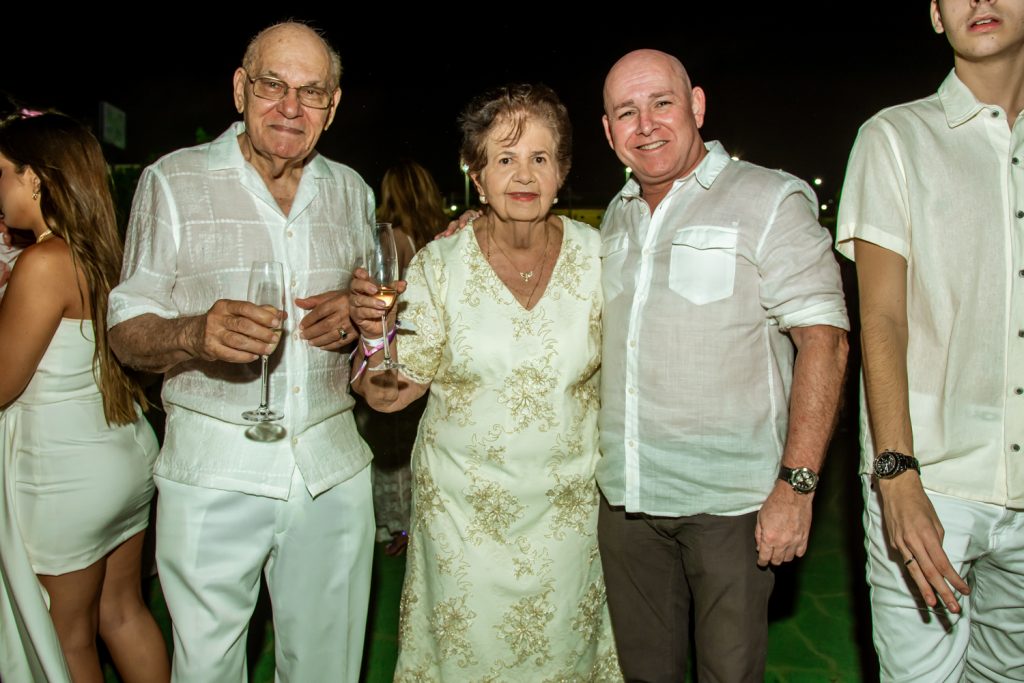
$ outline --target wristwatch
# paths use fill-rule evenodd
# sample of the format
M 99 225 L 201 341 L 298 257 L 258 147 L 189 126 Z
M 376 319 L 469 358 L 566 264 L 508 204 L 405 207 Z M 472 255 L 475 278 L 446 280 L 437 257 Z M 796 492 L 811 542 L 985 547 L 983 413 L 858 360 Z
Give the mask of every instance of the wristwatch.
M 791 468 L 781 465 L 778 478 L 790 484 L 796 493 L 807 494 L 812 492 L 817 488 L 819 481 L 819 475 L 808 467 Z
M 874 461 L 873 467 L 874 475 L 879 478 L 886 479 L 891 479 L 905 472 L 909 469 L 913 469 L 920 474 L 920 466 L 918 460 L 914 457 L 895 451 L 886 450 L 878 454 Z

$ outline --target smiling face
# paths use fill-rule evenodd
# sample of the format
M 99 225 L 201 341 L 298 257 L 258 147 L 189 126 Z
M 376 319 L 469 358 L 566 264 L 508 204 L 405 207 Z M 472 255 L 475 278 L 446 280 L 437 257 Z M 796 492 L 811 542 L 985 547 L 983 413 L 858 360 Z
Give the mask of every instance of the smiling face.
M 704 116 L 704 94 L 700 88 L 690 88 L 688 79 L 680 63 L 667 54 L 651 50 L 639 50 L 625 56 L 613 66 L 606 79 L 604 90 L 605 115 L 603 121 L 607 139 L 621 161 L 631 168 L 646 193 L 656 192 L 690 172 L 704 156 L 705 150 L 699 132 Z
M 321 134 L 331 123 L 340 97 L 340 90 L 332 87 L 330 71 L 330 56 L 322 40 L 309 28 L 287 24 L 274 29 L 261 38 L 253 65 L 249 73 L 243 68 L 236 70 L 234 77 L 234 97 L 237 108 L 243 113 L 248 138 L 254 149 L 260 154 L 284 161 L 302 161 L 313 151 Z M 286 82 L 290 87 L 309 85 L 333 92 L 332 105 L 325 110 L 306 107 L 299 102 L 296 91 L 292 88 L 281 101 L 257 98 L 248 79 L 263 76 L 271 77 Z
M 0 153 L 0 216 L 5 224 L 10 227 L 40 232 L 45 229 L 39 201 L 31 197 L 38 187 L 38 179 L 31 168 L 25 167 L 22 173 L 18 173 L 15 165 L 4 155 Z
M 937 33 L 945 33 L 958 59 L 968 62 L 981 62 L 1003 58 L 1024 59 L 1024 0 L 931 0 L 932 25 Z
M 512 140 L 513 126 L 505 117 L 496 121 L 486 139 L 486 164 L 479 172 L 471 174 L 478 190 L 486 199 L 496 216 L 503 222 L 538 222 L 547 217 L 562 180 L 556 160 L 557 141 L 551 128 L 529 116 L 522 123 L 518 140 Z

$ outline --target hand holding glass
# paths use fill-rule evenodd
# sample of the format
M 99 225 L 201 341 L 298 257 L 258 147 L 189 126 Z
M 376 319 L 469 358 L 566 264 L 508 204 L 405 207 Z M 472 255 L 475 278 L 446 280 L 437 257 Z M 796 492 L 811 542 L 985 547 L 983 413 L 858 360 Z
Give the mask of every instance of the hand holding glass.
M 385 340 L 383 349 L 384 359 L 381 364 L 367 369 L 374 371 L 401 369 L 402 365 L 392 359 L 388 341 L 387 315 L 397 299 L 396 283 L 399 279 L 399 268 L 396 244 L 393 231 L 390 223 L 377 223 L 373 232 L 373 236 L 368 250 L 366 262 L 368 275 L 378 289 L 375 298 L 383 302 L 386 308 L 381 311 L 382 332 Z
M 278 262 L 254 262 L 251 269 L 248 287 L 248 300 L 258 306 L 284 310 L 284 286 L 283 265 Z M 261 355 L 261 403 L 257 409 L 245 411 L 241 416 L 246 420 L 259 423 L 283 419 L 283 414 L 269 408 L 268 355 Z M 281 330 L 275 330 L 280 334 Z

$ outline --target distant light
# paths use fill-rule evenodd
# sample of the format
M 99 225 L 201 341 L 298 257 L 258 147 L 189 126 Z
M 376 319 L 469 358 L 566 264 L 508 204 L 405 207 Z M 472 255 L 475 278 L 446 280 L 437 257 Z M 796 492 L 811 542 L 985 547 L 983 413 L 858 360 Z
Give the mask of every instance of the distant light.
M 450 211 L 454 212 L 458 209 L 457 205 L 454 204 L 450 206 Z
M 829 207 L 828 206 L 827 204 L 822 204 L 821 203 L 820 208 L 823 211 L 827 211 Z
M 741 159 L 737 156 L 734 155 L 730 158 L 734 161 L 738 161 Z
M 816 186 L 821 186 L 823 182 L 822 178 L 818 177 L 813 178 L 813 184 Z

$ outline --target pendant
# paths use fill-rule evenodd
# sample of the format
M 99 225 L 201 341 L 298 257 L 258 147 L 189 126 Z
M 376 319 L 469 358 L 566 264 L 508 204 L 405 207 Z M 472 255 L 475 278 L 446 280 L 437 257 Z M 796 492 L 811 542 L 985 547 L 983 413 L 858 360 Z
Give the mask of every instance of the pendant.
M 527 284 L 533 276 L 535 271 L 531 270 L 526 272 L 519 272 L 520 276 Z

